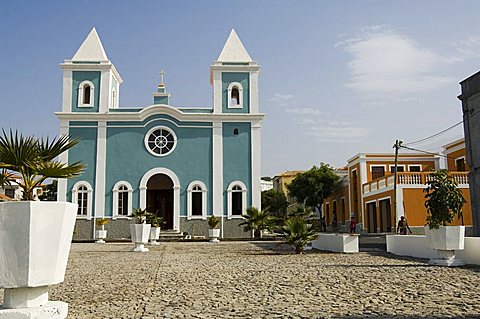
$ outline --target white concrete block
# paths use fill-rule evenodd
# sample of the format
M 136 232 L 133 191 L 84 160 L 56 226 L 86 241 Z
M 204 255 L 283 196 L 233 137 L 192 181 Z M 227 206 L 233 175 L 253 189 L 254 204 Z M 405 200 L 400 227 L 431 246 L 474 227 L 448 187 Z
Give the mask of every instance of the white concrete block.
M 316 240 L 312 241 L 312 246 L 314 249 L 330 251 L 334 252 L 351 253 L 359 252 L 359 246 L 358 235 L 342 234 L 318 233 L 317 236 L 318 236 Z
M 0 319 L 63 319 L 67 318 L 68 312 L 68 304 L 64 302 L 55 301 L 51 301 L 43 306 L 39 307 L 28 308 L 12 309 L 5 309 L 0 305 Z

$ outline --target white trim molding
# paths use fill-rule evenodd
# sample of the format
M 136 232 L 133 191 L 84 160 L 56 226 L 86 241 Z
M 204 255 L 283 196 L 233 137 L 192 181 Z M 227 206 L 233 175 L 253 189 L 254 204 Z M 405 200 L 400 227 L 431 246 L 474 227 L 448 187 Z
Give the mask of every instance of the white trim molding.
M 213 215 L 218 216 L 224 216 L 224 197 L 223 174 L 223 122 L 213 122 L 212 157 L 212 167 L 216 168 L 212 172 L 212 178 L 213 182 L 212 187 Z
M 132 197 L 133 189 L 131 185 L 131 184 L 126 181 L 118 181 L 114 186 L 112 190 L 113 196 L 113 201 L 112 205 L 113 209 L 112 214 L 112 219 L 123 218 L 129 218 L 129 217 L 132 213 Z M 127 215 L 122 215 L 118 214 L 118 210 L 119 188 L 124 185 L 127 189 L 128 194 L 127 199 L 127 205 L 128 203 L 127 211 Z
M 251 195 L 251 205 L 256 208 L 260 210 L 262 209 L 261 204 L 261 121 L 251 123 L 251 176 L 252 180 Z
M 238 82 L 234 82 L 230 83 L 227 89 L 227 108 L 230 109 L 242 109 L 243 107 L 243 89 L 242 85 Z M 238 97 L 237 104 L 231 104 L 232 98 L 233 100 L 232 93 L 232 92 L 234 88 L 236 88 L 239 95 Z
M 83 215 L 77 215 L 77 219 L 85 219 L 90 220 L 92 216 L 92 204 L 93 190 L 89 182 L 83 181 L 79 181 L 73 185 L 72 190 L 72 203 L 78 204 L 78 189 L 83 186 L 86 187 L 87 191 L 87 215 L 85 216 Z M 77 213 L 78 214 L 78 210 Z
M 161 167 L 157 167 L 150 170 L 144 174 L 140 182 L 139 188 L 140 194 L 140 209 L 146 209 L 147 199 L 147 184 L 149 179 L 153 176 L 159 174 L 163 174 L 168 176 L 172 180 L 174 193 L 173 196 L 173 230 L 179 230 L 180 222 L 180 182 L 176 174 L 172 171 L 166 168 Z
M 227 191 L 227 217 L 228 219 L 237 218 L 241 218 L 243 219 L 242 215 L 233 215 L 232 212 L 232 196 L 233 188 L 238 185 L 241 189 L 242 199 L 242 214 L 244 213 L 247 207 L 247 189 L 245 185 L 245 184 L 240 181 L 234 181 L 229 184 Z
M 77 107 L 92 107 L 94 106 L 95 94 L 95 87 L 93 83 L 93 82 L 86 80 L 79 84 L 78 91 L 78 100 Z M 90 86 L 90 98 L 88 102 L 87 104 L 84 100 L 84 92 L 83 92 L 86 85 Z
M 187 220 L 195 219 L 199 219 L 206 220 L 207 216 L 207 189 L 206 185 L 202 182 L 197 180 L 190 183 L 187 189 Z M 201 197 L 202 201 L 202 214 L 200 215 L 193 215 L 192 212 L 192 204 L 193 200 L 192 196 L 194 191 L 193 188 L 196 186 L 200 187 L 202 195 Z

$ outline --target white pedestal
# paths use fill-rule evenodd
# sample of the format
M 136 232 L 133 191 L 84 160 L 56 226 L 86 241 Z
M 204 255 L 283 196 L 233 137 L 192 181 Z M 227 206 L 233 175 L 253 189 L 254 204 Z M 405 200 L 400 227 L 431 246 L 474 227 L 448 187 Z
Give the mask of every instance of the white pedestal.
M 444 266 L 462 266 L 466 264 L 460 259 L 456 258 L 455 257 L 455 250 L 437 250 L 437 255 L 438 253 L 439 258 L 432 258 L 429 260 L 429 264 L 433 265 Z
M 49 286 L 41 286 L 37 287 L 11 288 L 4 288 L 4 302 L 3 307 L 10 309 L 38 307 L 45 305 L 48 301 L 48 292 Z
M 40 307 L 25 308 L 11 309 L 6 309 L 0 306 L 0 319 L 63 319 L 67 318 L 68 312 L 68 304 L 64 302 L 56 301 L 51 301 Z
M 149 250 L 149 249 L 144 247 L 144 244 L 135 243 L 135 247 L 130 251 L 137 252 L 148 252 Z

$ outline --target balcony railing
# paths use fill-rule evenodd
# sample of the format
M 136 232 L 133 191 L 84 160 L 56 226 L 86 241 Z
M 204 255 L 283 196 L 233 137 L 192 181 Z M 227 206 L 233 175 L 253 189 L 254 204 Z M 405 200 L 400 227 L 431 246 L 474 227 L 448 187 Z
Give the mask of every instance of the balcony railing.
M 431 180 L 430 172 L 399 172 L 397 175 L 397 185 L 425 185 L 427 181 Z M 362 187 L 364 194 L 392 186 L 394 185 L 394 176 L 392 173 L 391 175 L 387 175 L 366 183 Z M 468 184 L 468 172 L 450 172 L 450 176 L 460 185 Z

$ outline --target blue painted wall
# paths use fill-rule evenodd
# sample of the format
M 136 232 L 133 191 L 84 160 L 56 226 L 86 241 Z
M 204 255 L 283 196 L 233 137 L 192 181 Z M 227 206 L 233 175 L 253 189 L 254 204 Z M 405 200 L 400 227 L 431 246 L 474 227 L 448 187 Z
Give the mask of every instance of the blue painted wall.
M 249 73 L 241 72 L 237 73 L 225 72 L 222 75 L 222 111 L 225 113 L 250 113 L 249 102 Z M 243 88 L 243 108 L 239 109 L 231 108 L 230 110 L 228 107 L 228 86 L 233 82 L 237 82 L 241 84 Z
M 73 71 L 72 84 L 72 112 L 98 112 L 100 91 L 100 80 L 101 72 L 97 71 Z M 79 87 L 80 83 L 87 80 L 90 81 L 94 84 L 94 107 L 78 107 L 78 95 Z
M 97 127 L 83 127 L 81 128 L 70 128 L 69 133 L 72 138 L 80 137 L 81 141 L 75 146 L 69 150 L 68 157 L 68 162 L 72 163 L 76 161 L 80 161 L 87 165 L 86 169 L 82 175 L 73 179 L 69 179 L 67 183 L 67 201 L 72 201 L 72 195 L 71 191 L 74 184 L 79 181 L 87 181 L 95 190 L 95 181 L 96 171 L 95 167 L 96 163 L 97 133 Z M 94 190 L 92 199 L 94 204 L 95 196 L 95 192 Z
M 186 216 L 186 189 L 193 180 L 199 180 L 206 184 L 208 192 L 207 212 L 211 214 L 212 202 L 212 134 L 211 123 L 204 123 L 200 126 L 195 126 L 195 123 L 188 123 L 189 127 L 177 127 L 188 125 L 164 115 L 156 115 L 146 119 L 143 123 L 128 122 L 129 124 L 138 126 L 148 123 L 145 127 L 107 127 L 107 149 L 105 214 L 111 217 L 113 206 L 113 197 L 112 188 L 119 181 L 124 180 L 129 182 L 134 190 L 132 196 L 132 207 L 139 207 L 139 187 L 141 179 L 146 172 L 153 168 L 160 167 L 168 168 L 176 174 L 180 181 L 180 216 Z M 173 152 L 168 155 L 161 157 L 154 156 L 147 151 L 144 144 L 144 139 L 149 130 L 157 126 L 165 126 L 174 131 L 177 137 L 177 145 Z
M 244 183 L 248 189 L 247 196 L 247 207 L 251 207 L 251 189 L 252 185 L 251 180 L 251 127 L 250 123 L 223 123 L 223 162 L 224 184 L 224 211 L 227 215 L 227 201 L 226 190 L 231 182 L 236 181 L 240 181 Z M 238 129 L 238 135 L 234 135 L 234 128 Z

